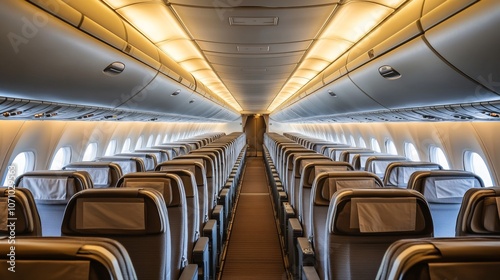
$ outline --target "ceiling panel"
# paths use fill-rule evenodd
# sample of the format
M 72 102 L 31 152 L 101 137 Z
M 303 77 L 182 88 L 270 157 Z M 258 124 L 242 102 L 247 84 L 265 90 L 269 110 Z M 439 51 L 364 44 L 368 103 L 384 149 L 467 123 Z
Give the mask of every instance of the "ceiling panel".
M 264 112 L 303 59 L 306 52 L 318 35 L 333 12 L 338 1 L 330 1 L 318 0 L 305 2 L 301 1 L 238 1 L 237 5 L 215 5 L 219 2 L 191 0 L 189 1 L 168 1 L 172 9 L 181 22 L 192 39 L 203 53 L 210 66 L 235 98 L 244 111 Z M 242 22 L 251 25 L 230 25 L 230 22 Z M 266 24 L 266 20 L 271 24 L 276 23 L 276 25 L 252 25 L 259 22 Z

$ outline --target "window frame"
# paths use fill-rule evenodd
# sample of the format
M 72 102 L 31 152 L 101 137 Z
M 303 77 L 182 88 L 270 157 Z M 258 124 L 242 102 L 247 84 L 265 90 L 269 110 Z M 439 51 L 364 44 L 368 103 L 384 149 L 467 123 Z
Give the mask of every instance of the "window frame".
M 434 146 L 430 146 L 429 156 L 429 160 L 434 163 L 436 163 L 440 165 L 446 170 L 446 169 L 449 170 L 450 168 L 450 166 L 448 158 L 444 151 L 441 147 L 436 146 L 432 145 Z M 444 163 L 443 163 L 441 159 L 445 159 Z M 438 154 L 439 154 L 439 152 L 442 156 L 441 158 Z
M 96 142 L 91 142 L 87 145 L 82 157 L 82 161 L 94 161 L 97 156 L 98 147 L 98 143 Z M 88 149 L 92 146 L 94 147 L 94 151 L 92 153 L 89 158 L 86 158 L 87 153 Z
M 63 146 L 59 148 L 53 156 L 49 167 L 49 170 L 62 170 L 62 168 L 71 162 L 72 151 L 70 147 L 68 146 Z M 58 168 L 55 168 L 58 166 L 54 166 L 55 161 L 57 157 L 60 152 L 62 152 L 63 153 L 62 158 L 62 164 L 59 165 L 62 167 Z
M 469 151 L 464 151 L 464 169 L 477 175 L 482 179 L 485 187 L 491 186 L 495 186 L 495 182 L 491 172 L 491 170 L 488 164 L 480 154 L 476 152 L 467 150 Z M 472 157 L 477 156 L 476 159 L 477 158 L 481 161 L 480 165 L 484 165 L 478 167 L 473 164 L 474 158 Z M 487 174 L 483 174 L 485 170 Z M 488 177 L 485 179 L 486 175 Z
M 409 158 L 412 161 L 420 161 L 420 156 L 416 147 L 412 142 L 405 142 L 404 149 L 405 157 Z M 415 154 L 417 157 L 416 159 L 411 155 Z

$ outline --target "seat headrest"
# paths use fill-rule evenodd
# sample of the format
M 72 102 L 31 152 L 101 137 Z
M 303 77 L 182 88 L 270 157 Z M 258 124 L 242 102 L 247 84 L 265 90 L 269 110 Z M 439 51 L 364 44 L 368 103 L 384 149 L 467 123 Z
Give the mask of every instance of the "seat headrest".
M 496 236 L 500 234 L 500 187 L 494 187 L 492 188 L 472 188 L 468 190 L 464 196 L 461 209 L 458 215 L 456 231 L 457 236 L 471 235 L 484 236 L 492 235 Z
M 34 198 L 37 203 L 46 204 L 66 204 L 73 195 L 79 191 L 76 186 L 74 178 L 63 177 L 55 176 L 32 176 L 26 175 L 22 177 L 20 182 L 20 186 L 29 189 L 33 195 Z
M 442 168 L 440 165 L 432 163 L 405 162 L 393 162 L 388 165 L 386 170 L 386 174 L 384 175 L 384 179 L 386 183 L 385 186 L 394 186 L 402 188 L 406 188 L 411 175 L 415 172 L 420 171 L 424 171 L 441 170 Z
M 179 186 L 179 182 L 177 182 L 168 177 L 173 176 L 165 173 L 160 173 L 158 174 L 163 176 L 156 176 L 157 173 L 148 173 L 144 174 L 138 173 L 132 173 L 127 175 L 133 175 L 138 174 L 135 176 L 129 176 L 125 175 L 123 178 L 123 182 L 120 187 L 131 188 L 151 188 L 156 190 L 163 194 L 164 199 L 167 207 L 174 207 L 178 206 L 182 204 L 182 197 L 185 196 L 183 190 L 183 186 Z
M 302 175 L 302 171 L 305 166 L 310 163 L 316 162 L 320 163 L 321 162 L 332 162 L 331 159 L 325 157 L 321 155 L 322 156 L 305 156 L 297 157 L 295 163 L 295 167 L 296 171 L 294 176 L 296 177 L 300 177 Z
M 195 175 L 196 185 L 203 185 L 206 179 L 205 170 L 203 163 L 203 159 L 192 159 L 186 160 L 180 159 L 176 159 L 171 161 L 165 162 L 157 166 L 157 171 L 181 170 L 186 170 L 191 172 Z
M 338 191 L 344 189 L 375 188 L 379 188 L 383 187 L 380 179 L 373 174 L 361 171 L 334 171 L 336 172 L 322 173 L 317 176 L 313 184 L 313 193 L 312 197 L 314 205 L 328 206 L 333 195 Z
M 14 230 L 17 236 L 25 235 L 40 236 L 41 234 L 41 227 L 39 215 L 33 198 L 31 193 L 28 189 L 18 188 L 0 188 L 0 236 L 7 236 L 11 235 L 11 231 Z M 15 220 L 15 227 L 8 227 L 13 217 Z
M 76 235 L 81 234 L 90 235 L 94 234 L 115 235 L 139 235 L 165 233 L 168 230 L 167 219 L 167 213 L 162 194 L 153 189 L 139 189 L 117 188 L 115 189 L 91 189 L 80 192 L 73 197 L 67 205 L 63 220 L 61 232 L 65 235 Z
M 86 171 L 90 176 L 94 185 L 94 187 L 98 188 L 103 187 L 110 187 L 111 181 L 111 172 L 109 167 L 107 166 L 100 167 L 96 166 L 95 168 L 91 167 L 66 167 L 65 170 Z
M 401 189 L 348 189 L 338 191 L 331 200 L 328 217 L 328 225 L 330 234 L 367 235 L 383 235 L 392 234 L 413 236 L 422 234 L 430 236 L 433 232 L 432 218 L 427 204 L 423 196 L 419 193 L 413 190 Z

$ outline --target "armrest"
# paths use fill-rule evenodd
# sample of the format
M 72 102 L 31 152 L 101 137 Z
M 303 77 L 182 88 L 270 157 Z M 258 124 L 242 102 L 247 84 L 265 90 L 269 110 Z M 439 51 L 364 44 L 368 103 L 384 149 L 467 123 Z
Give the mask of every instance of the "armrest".
M 304 266 L 302 273 L 302 278 L 300 279 L 307 280 L 320 280 L 320 278 L 317 272 L 313 266 L 306 266 L 305 268 Z
M 215 274 L 218 261 L 218 253 L 221 251 L 218 251 L 217 234 L 217 221 L 213 219 L 212 219 L 206 222 L 205 225 L 203 229 L 203 235 L 204 237 L 208 237 L 209 241 L 209 257 L 210 273 L 211 273 L 210 277 L 211 279 L 215 279 Z
M 200 237 L 197 241 L 193 249 L 193 255 L 192 253 L 193 263 L 198 264 L 198 273 L 199 279 L 208 280 L 210 275 L 209 268 L 209 237 Z
M 287 202 L 283 202 L 282 204 L 280 218 L 281 231 L 285 241 L 286 243 L 288 230 L 287 229 L 288 223 L 288 219 L 293 218 L 295 217 L 295 213 L 293 207 Z M 288 250 L 287 245 L 285 242 L 285 250 Z
M 216 220 L 217 222 L 217 230 L 218 252 L 222 252 L 222 245 L 226 238 L 226 226 L 227 226 L 224 219 L 224 207 L 221 205 L 216 205 L 212 212 L 212 219 Z
M 224 211 L 224 220 L 226 220 L 227 221 L 229 217 L 229 213 L 231 208 L 230 201 L 230 189 L 226 188 L 225 188 L 221 190 L 218 197 L 218 205 L 222 205 L 225 210 L 226 208 L 226 211 Z
M 188 264 L 183 270 L 179 278 L 179 280 L 197 280 L 198 278 L 198 265 L 194 264 Z
M 301 224 L 297 218 L 290 218 L 288 221 L 287 231 L 288 230 L 286 237 L 287 238 L 286 242 L 288 250 L 288 259 L 290 264 L 291 272 L 294 276 L 295 279 L 298 279 L 298 272 L 299 274 L 298 265 L 296 244 L 297 242 L 297 238 L 303 236 L 303 230 Z
M 298 239 L 297 237 L 297 255 L 298 267 L 299 275 L 301 275 L 303 271 L 303 268 L 307 266 L 314 266 L 315 262 L 315 256 L 314 251 L 311 244 L 310 243 L 307 238 L 303 237 L 299 237 Z

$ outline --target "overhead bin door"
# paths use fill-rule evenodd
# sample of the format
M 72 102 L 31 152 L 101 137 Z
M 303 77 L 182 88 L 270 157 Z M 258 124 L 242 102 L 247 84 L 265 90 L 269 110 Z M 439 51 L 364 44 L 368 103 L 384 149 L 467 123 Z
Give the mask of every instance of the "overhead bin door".
M 372 61 L 350 73 L 349 76 L 355 84 L 377 102 L 391 109 L 460 103 L 466 103 L 499 99 L 500 96 L 483 88 L 467 77 L 456 71 L 438 56 L 426 45 L 422 35 L 390 52 Z M 389 66 L 399 72 L 401 77 L 397 79 L 387 79 L 382 76 L 378 69 L 385 66 Z M 475 94 L 478 90 L 482 93 L 479 97 Z
M 500 26 L 500 6 L 498 0 L 487 0 L 478 2 L 468 8 L 429 30 L 425 32 L 425 37 L 436 51 L 450 63 L 471 78 L 490 90 L 500 93 L 500 36 L 498 30 Z M 481 98 L 485 92 L 481 91 L 477 93 Z

